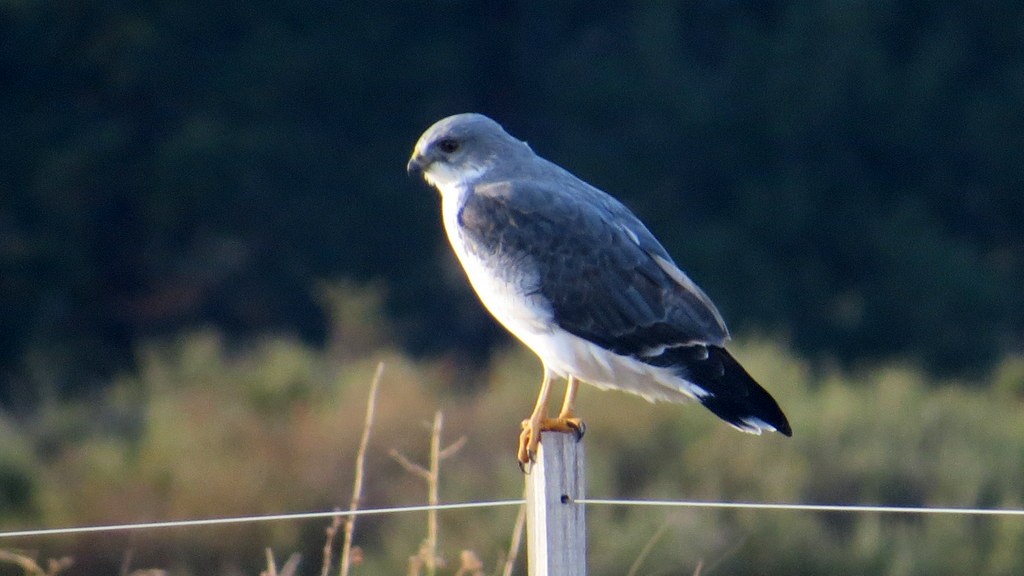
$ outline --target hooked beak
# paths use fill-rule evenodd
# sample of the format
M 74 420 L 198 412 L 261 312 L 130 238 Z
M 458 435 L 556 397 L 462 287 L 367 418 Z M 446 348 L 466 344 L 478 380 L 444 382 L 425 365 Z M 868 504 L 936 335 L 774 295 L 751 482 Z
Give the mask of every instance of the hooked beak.
M 430 163 L 421 155 L 417 153 L 412 156 L 407 164 L 407 174 L 410 176 L 421 176 Z

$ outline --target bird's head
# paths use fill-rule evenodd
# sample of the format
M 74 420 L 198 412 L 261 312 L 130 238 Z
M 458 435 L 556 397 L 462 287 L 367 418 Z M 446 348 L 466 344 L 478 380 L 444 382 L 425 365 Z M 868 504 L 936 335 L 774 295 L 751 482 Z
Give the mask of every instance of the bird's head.
M 407 166 L 410 175 L 419 174 L 431 185 L 440 190 L 453 185 L 460 185 L 474 180 L 494 167 L 497 159 L 532 153 L 526 144 L 508 134 L 498 123 L 484 115 L 473 113 L 466 113 L 447 117 L 435 123 L 423 133 L 417 142 Z

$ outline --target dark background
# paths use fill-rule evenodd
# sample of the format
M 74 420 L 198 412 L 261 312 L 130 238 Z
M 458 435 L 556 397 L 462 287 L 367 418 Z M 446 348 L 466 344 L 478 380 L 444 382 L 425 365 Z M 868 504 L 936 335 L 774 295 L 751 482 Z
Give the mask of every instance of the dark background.
M 92 2 L 4 2 L 0 17 L 0 397 L 30 403 L 41 380 L 59 395 L 88 389 L 131 364 L 138 343 L 200 326 L 214 326 L 241 339 L 265 332 L 296 334 L 314 343 L 324 339 L 327 321 L 317 285 L 345 279 L 380 285 L 404 347 L 421 355 L 457 349 L 477 358 L 505 337 L 479 307 L 449 254 L 440 226 L 436 194 L 403 173 L 407 156 L 420 132 L 440 117 L 469 110 L 489 114 L 540 153 L 629 204 L 719 305 L 734 333 L 756 332 L 783 339 L 810 359 L 853 366 L 882 359 L 905 360 L 939 374 L 980 373 L 1024 342 L 1024 6 L 1019 1 L 818 3 L 787 1 L 648 2 L 627 8 L 608 2 L 529 3 L 448 1 L 424 3 L 300 2 Z

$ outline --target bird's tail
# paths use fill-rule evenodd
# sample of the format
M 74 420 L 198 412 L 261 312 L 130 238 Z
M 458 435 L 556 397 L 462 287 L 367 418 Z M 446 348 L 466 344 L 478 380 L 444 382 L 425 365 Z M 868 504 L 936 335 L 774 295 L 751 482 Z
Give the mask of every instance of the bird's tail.
M 775 399 L 751 377 L 741 365 L 723 348 L 715 346 L 693 346 L 668 349 L 659 359 L 659 364 L 676 366 L 682 370 L 681 376 L 705 394 L 697 394 L 697 398 L 706 408 L 731 425 L 743 431 L 758 434 L 765 430 L 774 430 L 786 436 L 792 436 L 790 424 Z M 676 356 L 669 363 L 667 356 Z

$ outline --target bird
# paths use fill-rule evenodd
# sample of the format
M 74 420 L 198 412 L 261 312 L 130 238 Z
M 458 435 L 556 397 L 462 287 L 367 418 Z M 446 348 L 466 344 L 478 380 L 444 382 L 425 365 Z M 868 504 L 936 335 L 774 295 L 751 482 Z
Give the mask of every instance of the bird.
M 632 393 L 651 401 L 683 402 L 696 401 L 737 430 L 755 434 L 771 430 L 791 437 L 791 425 L 775 400 L 724 347 L 731 337 L 722 316 L 707 295 L 680 269 L 656 237 L 623 203 L 541 156 L 486 115 L 465 112 L 440 119 L 419 136 L 407 165 L 408 174 L 421 177 L 440 194 L 443 225 L 449 242 L 479 300 L 492 316 L 541 360 L 543 376 L 532 414 L 522 422 L 516 458 L 524 472 L 535 460 L 543 432 L 567 432 L 582 438 L 586 426 L 573 409 L 579 383 Z M 548 417 L 548 400 L 556 377 L 567 380 L 562 406 L 556 417 Z

